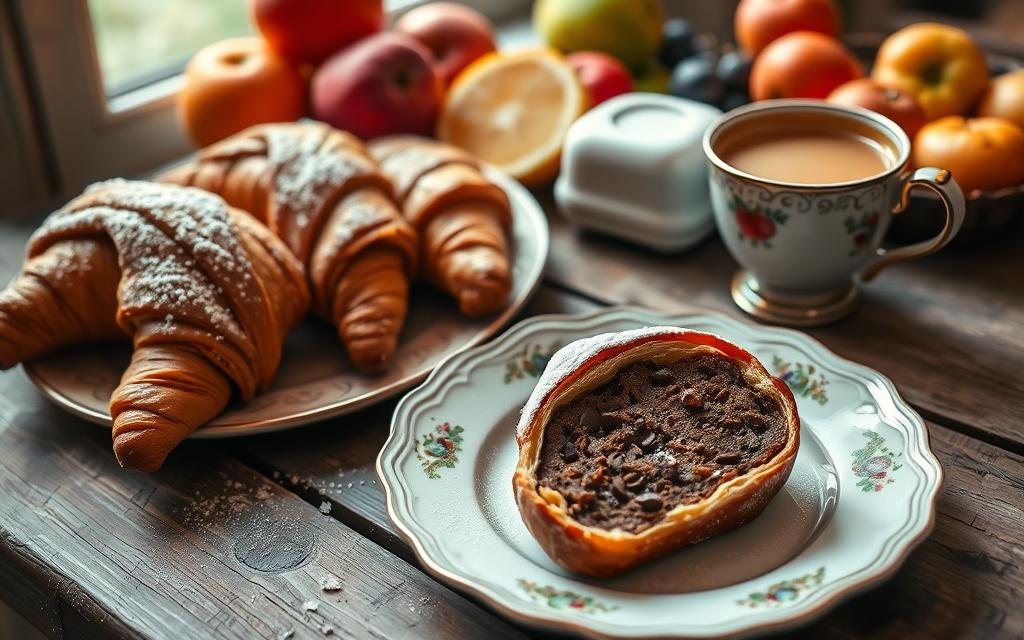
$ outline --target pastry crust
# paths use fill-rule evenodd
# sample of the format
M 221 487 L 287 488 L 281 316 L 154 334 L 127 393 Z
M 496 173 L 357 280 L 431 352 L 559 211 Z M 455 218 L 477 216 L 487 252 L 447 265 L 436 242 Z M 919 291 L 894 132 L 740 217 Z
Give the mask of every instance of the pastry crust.
M 513 480 L 515 496 L 524 523 L 550 557 L 567 570 L 598 577 L 613 576 L 672 551 L 742 525 L 757 516 L 786 482 L 798 452 L 800 423 L 795 400 L 786 383 L 771 375 L 752 354 L 715 335 L 670 327 L 655 327 L 602 335 L 569 344 L 553 356 L 524 409 L 517 430 L 519 457 Z M 726 356 L 739 366 L 746 381 L 777 399 L 787 423 L 785 447 L 766 463 L 719 485 L 711 495 L 697 503 L 680 505 L 670 510 L 660 522 L 639 533 L 584 526 L 567 514 L 565 500 L 558 492 L 538 486 L 536 474 L 546 425 L 556 408 L 610 380 L 624 365 L 645 360 L 665 364 L 703 353 L 714 353 Z

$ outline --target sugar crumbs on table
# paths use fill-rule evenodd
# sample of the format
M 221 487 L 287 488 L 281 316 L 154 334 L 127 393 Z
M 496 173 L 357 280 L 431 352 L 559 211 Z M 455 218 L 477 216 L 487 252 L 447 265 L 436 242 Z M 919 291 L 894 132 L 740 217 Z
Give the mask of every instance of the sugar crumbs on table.
M 318 601 L 310 600 L 311 601 L 306 601 L 302 603 L 302 608 L 306 611 L 314 612 L 318 610 L 318 605 L 319 605 Z
M 330 635 L 334 634 L 334 627 L 330 625 L 325 624 L 320 627 L 320 630 L 323 635 Z
M 333 575 L 323 577 L 320 581 L 321 589 L 326 592 L 334 592 L 342 590 L 343 585 L 340 579 Z
M 257 487 L 249 486 L 237 481 L 226 480 L 219 491 L 210 487 L 196 490 L 195 497 L 183 510 L 183 523 L 192 526 L 206 524 L 227 519 L 232 521 L 257 503 L 273 498 L 273 485 L 264 484 Z
M 295 631 L 291 630 L 282 630 L 276 635 L 276 640 L 287 640 L 293 637 Z
M 332 506 L 330 502 L 325 500 L 326 501 L 322 501 L 319 507 L 319 511 L 323 514 L 331 514 Z

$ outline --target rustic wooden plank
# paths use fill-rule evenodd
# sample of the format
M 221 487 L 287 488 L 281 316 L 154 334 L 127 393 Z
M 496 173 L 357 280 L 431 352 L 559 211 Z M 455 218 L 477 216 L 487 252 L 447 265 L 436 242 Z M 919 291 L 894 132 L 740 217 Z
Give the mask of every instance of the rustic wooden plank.
M 924 638 L 947 637 L 982 638 L 1019 638 L 1024 632 L 1024 613 L 1019 606 L 1020 594 L 1024 593 L 1024 556 L 1020 551 L 1020 523 L 1024 521 L 1024 458 L 935 424 L 929 424 L 933 446 L 947 474 L 935 531 L 891 581 L 864 595 L 855 597 L 800 633 L 801 638 Z M 384 493 L 373 478 L 352 487 L 330 486 L 338 476 L 371 478 L 377 448 L 386 437 L 389 421 L 387 412 L 375 412 L 359 422 L 358 434 L 348 433 L 340 425 L 310 433 L 310 441 L 300 445 L 282 436 L 264 437 L 246 446 L 247 454 L 269 468 L 277 468 L 285 484 L 299 478 L 299 489 L 331 502 L 334 515 L 405 557 L 410 555 L 390 523 L 380 517 Z M 361 439 L 374 443 L 370 446 L 351 445 Z
M 187 442 L 158 474 L 149 476 L 121 471 L 110 452 L 108 432 L 67 416 L 45 402 L 18 370 L 0 374 L 0 536 L 0 596 L 52 637 L 185 638 L 276 638 L 521 637 L 518 631 L 231 457 L 220 443 Z M 341 590 L 323 591 L 322 579 L 338 579 Z
M 396 399 L 358 413 L 334 419 L 303 429 L 301 439 L 288 432 L 263 438 L 249 438 L 231 443 L 233 451 L 245 461 L 316 505 L 323 499 L 331 502 L 334 516 L 399 556 L 414 562 L 414 557 L 407 545 L 399 539 L 388 518 L 375 470 L 375 460 L 387 436 L 390 419 Z M 594 309 L 596 305 L 584 299 L 543 285 L 520 317 L 528 317 L 544 313 L 580 313 Z M 292 445 L 296 442 L 329 443 L 329 449 L 321 449 L 319 443 L 308 447 Z
M 918 261 L 894 266 L 865 288 L 861 306 L 853 316 L 832 326 L 807 331 L 840 355 L 873 367 L 893 379 L 904 396 L 927 417 L 1024 454 L 1024 379 L 1018 373 L 1024 346 L 1024 287 L 1020 275 L 1024 266 L 1024 234 L 1019 233 L 985 248 L 951 249 Z M 686 254 L 664 256 L 603 237 L 577 231 L 555 213 L 549 196 L 542 194 L 551 224 L 552 243 L 547 272 L 548 280 L 610 304 L 633 303 L 667 311 L 691 311 L 700 306 L 742 317 L 729 296 L 729 282 L 737 266 L 716 236 Z
M 899 638 L 963 637 L 968 638 L 1019 638 L 1024 632 L 1024 611 L 1017 605 L 1024 590 L 1024 554 L 1020 553 L 1021 524 L 1024 520 L 1024 458 L 930 422 L 932 445 L 946 472 L 945 488 L 939 502 L 936 530 L 892 580 L 875 590 L 851 600 L 800 632 L 799 637 L 844 639 L 864 637 Z M 311 501 L 327 500 L 342 521 L 406 558 L 410 554 L 383 512 L 384 495 L 374 476 L 375 457 L 388 432 L 392 404 L 344 418 L 304 431 L 302 440 L 283 434 L 236 441 L 247 460 L 300 490 Z M 528 313 L 546 313 L 561 310 L 584 311 L 597 305 L 546 287 Z

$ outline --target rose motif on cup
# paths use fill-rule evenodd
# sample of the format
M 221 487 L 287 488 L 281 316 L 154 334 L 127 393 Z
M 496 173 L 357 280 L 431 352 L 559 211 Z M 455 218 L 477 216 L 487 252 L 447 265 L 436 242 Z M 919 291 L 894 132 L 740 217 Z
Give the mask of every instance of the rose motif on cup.
M 739 238 L 748 240 L 755 247 L 760 246 L 771 248 L 770 240 L 776 235 L 779 226 L 784 225 L 789 216 L 778 209 L 762 208 L 745 203 L 737 197 L 734 197 L 730 206 L 733 210 L 739 232 Z
M 845 219 L 845 224 L 847 232 L 852 238 L 853 245 L 849 251 L 849 256 L 854 256 L 859 254 L 869 245 L 871 240 L 878 225 L 880 217 L 878 213 L 868 212 L 861 212 L 859 218 L 850 216 Z

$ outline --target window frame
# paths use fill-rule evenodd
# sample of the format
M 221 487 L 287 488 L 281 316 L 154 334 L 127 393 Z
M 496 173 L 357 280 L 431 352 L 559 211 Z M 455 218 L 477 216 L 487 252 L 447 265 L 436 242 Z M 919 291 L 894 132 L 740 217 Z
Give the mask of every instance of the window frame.
M 15 28 L 11 4 L 0 0 L 0 174 L 3 178 L 0 182 L 0 217 L 9 216 L 42 203 L 54 189 L 52 168 L 48 164 L 39 124 L 35 117 L 34 100 L 26 78 L 22 43 Z
M 10 0 L 13 13 L 10 27 L 18 30 L 26 46 L 25 83 L 35 87 L 36 99 L 34 116 L 45 133 L 53 166 L 53 196 L 65 196 L 75 193 L 88 183 L 111 176 L 137 177 L 187 155 L 192 149 L 177 121 L 174 107 L 175 97 L 182 85 L 181 74 L 108 98 L 104 85 L 87 0 Z M 531 5 L 530 0 L 463 0 L 495 21 L 522 13 Z M 391 19 L 427 0 L 388 0 L 388 14 Z M 245 0 L 210 0 L 240 2 Z

